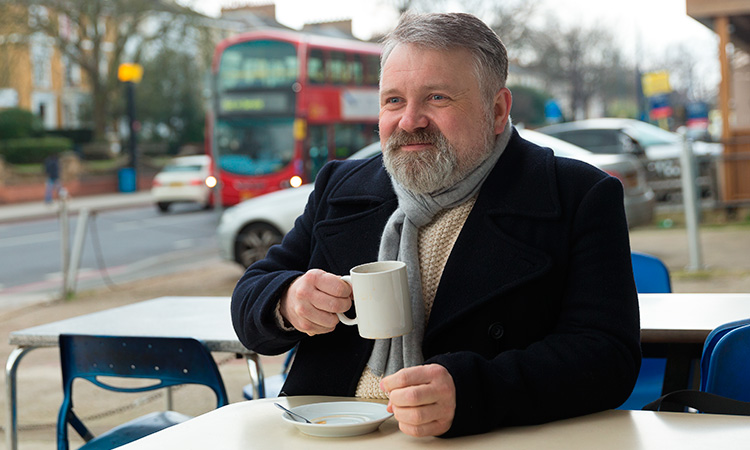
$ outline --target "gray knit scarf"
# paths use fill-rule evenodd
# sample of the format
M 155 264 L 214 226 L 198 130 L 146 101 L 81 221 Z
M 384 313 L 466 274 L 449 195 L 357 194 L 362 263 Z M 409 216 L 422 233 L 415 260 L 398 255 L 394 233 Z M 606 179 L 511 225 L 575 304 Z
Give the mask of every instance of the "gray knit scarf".
M 390 375 L 405 367 L 423 364 L 422 344 L 425 327 L 425 314 L 418 249 L 418 229 L 429 223 L 438 212 L 458 206 L 476 195 L 506 147 L 512 133 L 510 117 L 504 131 L 496 137 L 494 150 L 488 158 L 466 177 L 455 185 L 437 194 L 415 194 L 403 188 L 395 180 L 391 180 L 398 199 L 398 207 L 390 217 L 385 226 L 380 245 L 378 260 L 399 260 L 406 263 L 414 326 L 412 331 L 406 335 L 393 338 L 376 340 L 373 350 L 367 365 L 376 376 Z

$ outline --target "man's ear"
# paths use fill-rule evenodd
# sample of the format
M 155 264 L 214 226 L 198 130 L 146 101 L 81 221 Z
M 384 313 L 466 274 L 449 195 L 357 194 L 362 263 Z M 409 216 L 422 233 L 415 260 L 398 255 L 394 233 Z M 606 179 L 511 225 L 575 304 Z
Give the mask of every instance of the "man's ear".
M 506 126 L 511 108 L 512 104 L 512 94 L 508 88 L 504 87 L 496 95 L 494 101 L 494 133 L 497 135 L 501 134 L 504 130 Z

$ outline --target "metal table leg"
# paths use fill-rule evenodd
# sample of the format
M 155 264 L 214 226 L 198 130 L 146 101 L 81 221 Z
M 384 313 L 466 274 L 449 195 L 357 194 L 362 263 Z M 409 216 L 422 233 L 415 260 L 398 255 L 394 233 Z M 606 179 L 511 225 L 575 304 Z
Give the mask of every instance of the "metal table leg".
M 244 353 L 253 387 L 253 398 L 256 399 L 265 398 L 265 393 L 264 376 L 258 353 Z
M 17 367 L 21 359 L 30 351 L 37 347 L 17 347 L 9 355 L 6 365 L 6 415 L 6 448 L 9 450 L 17 450 L 17 420 L 16 375 Z

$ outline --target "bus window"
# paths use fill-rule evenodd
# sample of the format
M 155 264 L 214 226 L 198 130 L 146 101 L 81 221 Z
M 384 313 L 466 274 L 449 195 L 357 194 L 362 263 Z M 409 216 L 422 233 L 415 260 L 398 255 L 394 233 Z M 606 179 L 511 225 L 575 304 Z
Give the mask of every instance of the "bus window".
M 333 84 L 347 84 L 351 82 L 351 74 L 347 63 L 346 54 L 342 52 L 330 52 L 330 56 L 326 68 L 328 71 L 328 80 Z
M 336 124 L 334 127 L 335 159 L 344 159 L 361 149 L 367 145 L 378 140 L 378 136 L 376 132 L 376 125 L 372 124 Z
M 351 63 L 351 67 L 352 79 L 353 83 L 357 85 L 362 85 L 364 80 L 364 74 L 362 58 L 361 54 L 355 54 Z
M 308 77 L 310 82 L 314 84 L 321 84 L 325 83 L 324 59 L 323 52 L 317 49 L 314 49 L 310 51 L 308 59 Z
M 318 172 L 328 160 L 328 135 L 326 126 L 309 126 L 309 132 L 308 151 L 309 159 L 306 163 L 306 172 L 308 176 L 308 180 L 312 182 L 315 178 Z
M 295 48 L 291 43 L 270 41 L 249 41 L 233 45 L 225 49 L 220 60 L 218 86 L 220 91 L 233 90 L 239 90 L 249 88 L 262 88 L 285 87 L 295 82 L 298 76 L 298 68 Z
M 282 169 L 292 161 L 294 154 L 293 119 L 264 120 L 243 118 L 223 118 L 217 121 L 217 137 L 219 160 L 219 167 L 228 172 L 241 175 L 261 175 L 272 174 Z
M 380 63 L 379 56 L 375 55 L 364 55 L 364 83 L 367 85 L 377 86 L 379 82 Z

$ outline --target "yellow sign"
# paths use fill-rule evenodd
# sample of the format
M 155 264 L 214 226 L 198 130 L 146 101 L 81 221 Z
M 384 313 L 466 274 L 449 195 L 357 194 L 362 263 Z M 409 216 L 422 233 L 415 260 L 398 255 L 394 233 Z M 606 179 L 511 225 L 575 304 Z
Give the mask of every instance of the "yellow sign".
M 138 83 L 141 81 L 143 73 L 143 69 L 141 65 L 132 63 L 121 63 L 118 69 L 118 79 L 123 82 L 129 82 Z
M 307 132 L 307 125 L 305 120 L 300 118 L 296 118 L 294 122 L 293 129 L 293 135 L 296 140 L 302 140 L 306 138 Z
M 667 94 L 672 92 L 669 80 L 669 72 L 665 71 L 660 71 L 643 74 L 642 78 L 642 84 L 643 92 L 646 97 L 652 97 L 661 94 Z

